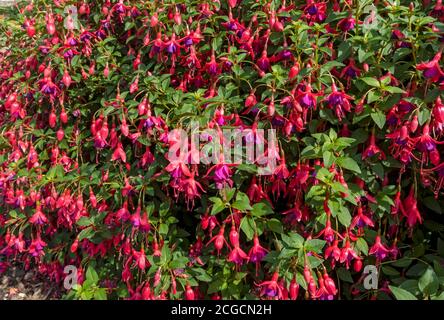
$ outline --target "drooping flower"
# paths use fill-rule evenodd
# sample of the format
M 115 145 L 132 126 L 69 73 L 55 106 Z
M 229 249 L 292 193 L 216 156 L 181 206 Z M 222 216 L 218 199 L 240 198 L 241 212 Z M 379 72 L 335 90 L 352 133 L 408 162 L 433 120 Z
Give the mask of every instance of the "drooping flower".
M 423 128 L 422 134 L 421 136 L 417 138 L 416 147 L 419 151 L 423 152 L 431 151 L 436 149 L 436 142 L 430 135 L 430 128 L 428 124 L 425 124 Z
M 333 82 L 332 87 L 332 91 L 329 95 L 325 100 L 326 101 L 329 108 L 334 110 L 336 115 L 340 122 L 344 116 L 345 117 L 344 111 L 350 112 L 351 111 L 351 107 L 350 100 L 354 100 L 352 99 L 354 98 L 348 95 L 343 92 L 338 91 L 336 86 Z
M 31 255 L 35 257 L 40 257 L 45 255 L 44 251 L 43 251 L 47 244 L 41 238 L 40 234 L 38 233 L 36 237 L 31 243 L 28 250 Z
M 382 244 L 380 235 L 379 235 L 377 236 L 376 236 L 374 245 L 369 249 L 369 254 L 371 255 L 375 255 L 378 260 L 381 261 L 385 259 L 388 255 L 389 254 L 389 250 Z
M 264 248 L 260 245 L 259 239 L 257 235 L 255 235 L 254 239 L 254 243 L 248 254 L 248 258 L 249 262 L 252 262 L 256 264 L 256 274 L 258 271 L 259 265 L 262 260 L 265 256 L 267 254 L 268 250 Z
M 232 262 L 239 266 L 240 265 L 242 265 L 248 258 L 247 254 L 241 249 L 239 245 L 236 245 L 229 254 L 228 261 Z
M 362 154 L 362 159 L 365 160 L 365 159 L 373 157 L 374 155 L 378 155 L 378 159 L 381 160 L 385 159 L 386 157 L 383 151 L 376 145 L 376 140 L 375 135 L 373 132 L 372 135 L 370 137 L 369 144 Z
M 37 225 L 42 225 L 48 223 L 48 219 L 47 218 L 41 210 L 40 205 L 37 205 L 36 211 L 33 215 L 29 220 L 30 223 Z
M 307 0 L 307 3 L 304 9 L 304 11 L 305 15 L 310 22 L 312 21 L 314 22 L 321 23 L 326 19 L 327 15 L 326 11 L 327 7 L 327 3 L 325 2 L 317 2 L 313 0 Z
M 356 253 L 354 249 L 351 247 L 349 238 L 347 240 L 345 245 L 341 250 L 340 259 L 340 263 L 344 263 L 345 261 L 346 268 L 349 269 L 350 264 L 353 259 L 359 259 L 359 257 Z
M 282 299 L 283 295 L 283 290 L 282 286 L 278 283 L 279 273 L 277 272 L 276 271 L 273 275 L 271 280 L 267 281 L 265 281 L 257 285 L 257 286 L 262 288 L 260 295 L 270 299 Z
M 442 52 L 440 51 L 435 55 L 433 59 L 428 62 L 424 62 L 418 65 L 417 64 L 417 69 L 423 71 L 423 74 L 426 79 L 428 79 L 433 82 L 437 82 L 444 74 L 439 64 L 439 62 L 441 58 Z
M 417 207 L 417 200 L 416 200 L 414 187 L 412 186 L 410 190 L 409 195 L 405 198 L 403 203 L 400 209 L 401 209 L 401 213 L 407 218 L 407 222 L 408 226 L 412 229 L 417 223 L 422 223 L 422 217 Z
M 356 24 L 356 20 L 352 17 L 348 17 L 343 19 L 338 22 L 338 27 L 344 32 L 350 31 L 350 30 L 354 29 Z
M 355 217 L 353 217 L 350 227 L 350 229 L 352 229 L 357 226 L 358 228 L 362 228 L 366 226 L 374 227 L 374 224 L 371 218 L 367 217 L 364 213 L 363 209 L 360 205 L 357 210 L 357 213 Z

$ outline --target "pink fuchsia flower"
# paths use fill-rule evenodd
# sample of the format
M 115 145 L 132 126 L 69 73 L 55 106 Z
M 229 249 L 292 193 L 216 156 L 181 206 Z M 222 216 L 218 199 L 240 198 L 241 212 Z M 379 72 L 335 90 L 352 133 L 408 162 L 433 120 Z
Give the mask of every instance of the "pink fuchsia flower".
M 303 87 L 299 87 L 297 93 L 296 100 L 303 109 L 312 109 L 316 110 L 316 103 L 317 105 L 316 96 L 320 94 L 315 94 L 312 92 L 312 88 L 310 84 L 309 83 L 307 84 L 301 86 Z
M 180 189 L 186 193 L 184 195 L 188 205 L 191 202 L 192 205 L 194 205 L 194 199 L 196 198 L 200 198 L 201 192 L 205 192 L 203 188 L 200 183 L 196 181 L 194 177 L 194 172 L 191 176 L 185 179 L 181 180 L 179 185 Z
M 278 283 L 279 273 L 277 272 L 276 271 L 273 275 L 271 280 L 267 281 L 265 281 L 257 285 L 257 286 L 262 288 L 260 295 L 270 299 L 282 299 L 283 295 L 283 290 L 282 286 Z
M 33 215 L 29 220 L 30 223 L 37 225 L 42 225 L 47 223 L 48 221 L 47 217 L 44 214 L 41 210 L 40 205 L 37 205 L 36 211 Z
M 380 160 L 384 160 L 386 157 L 383 151 L 376 145 L 375 139 L 375 135 L 373 132 L 372 135 L 371 134 L 369 144 L 368 146 L 364 151 L 362 154 L 362 159 L 365 160 L 365 159 L 373 157 L 374 155 L 378 155 L 378 159 Z
M 337 234 L 337 233 L 331 226 L 331 222 L 329 217 L 328 216 L 325 227 L 316 237 L 317 238 L 323 235 L 325 240 L 330 243 L 333 242 L 334 238 L 335 238 L 335 234 Z
M 243 264 L 245 260 L 248 260 L 248 257 L 246 253 L 241 249 L 239 245 L 236 245 L 229 254 L 228 259 L 228 261 L 232 262 L 239 266 Z
M 356 24 L 356 20 L 352 17 L 348 17 L 343 19 L 338 22 L 338 27 L 344 32 L 350 31 L 350 30 L 354 29 Z
M 320 23 L 324 21 L 327 17 L 326 10 L 327 3 L 325 2 L 316 2 L 312 0 L 307 0 L 307 3 L 304 9 L 304 13 L 307 18 L 310 22 L 316 22 Z
M 340 259 L 340 263 L 344 263 L 345 261 L 346 268 L 349 269 L 350 264 L 353 259 L 359 259 L 359 257 L 354 250 L 350 245 L 350 240 L 347 239 L 345 246 L 341 249 Z
M 340 75 L 341 78 L 346 78 L 349 82 L 349 80 L 354 79 L 360 76 L 361 72 L 361 70 L 356 67 L 355 62 L 353 59 L 350 59 L 349 63 L 342 71 Z
M 419 151 L 425 153 L 423 152 L 431 151 L 436 149 L 436 142 L 430 135 L 430 128 L 428 124 L 425 124 L 423 128 L 422 134 L 421 136 L 417 138 L 416 147 Z
M 228 243 L 225 238 L 224 234 L 225 230 L 225 225 L 222 225 L 222 226 L 219 231 L 219 233 L 210 240 L 207 244 L 207 246 L 212 242 L 214 242 L 214 246 L 219 256 L 220 254 L 220 252 L 224 246 L 225 244 L 229 249 L 230 247 Z
M 329 276 L 325 270 L 324 271 L 323 278 L 325 287 L 329 293 L 330 294 L 334 296 L 338 293 L 338 291 L 334 282 Z
M 227 185 L 231 187 L 233 183 L 231 179 L 232 173 L 231 167 L 236 165 L 234 164 L 219 163 L 211 168 L 207 171 L 206 176 L 212 171 L 214 170 L 214 176 L 213 178 L 218 189 L 222 189 Z
M 357 228 L 362 228 L 366 226 L 374 227 L 374 224 L 372 220 L 364 214 L 363 209 L 362 207 L 358 207 L 356 216 L 353 218 L 350 227 L 350 229 L 352 229 L 357 226 L 359 227 Z
M 249 262 L 252 262 L 256 264 L 256 275 L 258 272 L 259 264 L 266 255 L 268 252 L 268 250 L 264 248 L 260 245 L 259 239 L 257 235 L 255 235 L 254 239 L 254 243 L 248 254 L 248 258 Z
M 41 238 L 39 233 L 36 238 L 32 241 L 28 249 L 30 254 L 35 257 L 39 257 L 44 256 L 44 251 L 43 251 L 47 244 Z
M 409 194 L 402 204 L 400 208 L 401 209 L 401 213 L 407 218 L 407 223 L 409 227 L 409 228 L 413 228 L 419 221 L 420 225 L 422 222 L 422 217 L 417 207 L 417 201 L 415 197 L 414 191 L 414 187 L 412 186 L 410 190 Z
M 420 63 L 422 64 L 417 65 L 417 69 L 423 71 L 423 74 L 426 79 L 428 79 L 433 82 L 437 82 L 444 74 L 440 67 L 439 62 L 441 58 L 442 52 L 438 52 L 434 57 L 433 59 L 428 62 Z
M 143 248 L 142 247 L 140 251 L 133 250 L 133 257 L 138 268 L 143 271 L 145 270 L 148 265 L 149 267 L 149 261 L 147 264 L 146 256 Z
M 385 259 L 389 254 L 389 252 L 388 248 L 383 245 L 381 241 L 381 237 L 378 235 L 375 240 L 375 242 L 373 246 L 369 249 L 369 254 L 371 255 L 375 255 L 377 259 L 377 260 L 381 261 Z
M 353 97 L 350 96 L 338 91 L 336 86 L 333 82 L 332 87 L 332 91 L 329 95 L 325 100 L 327 102 L 327 106 L 331 109 L 335 110 L 336 115 L 339 120 L 340 122 L 344 116 L 345 116 L 344 111 L 350 112 L 351 111 L 351 107 L 350 100 L 353 100 Z
M 333 244 L 326 248 L 324 255 L 325 259 L 332 259 L 332 265 L 334 265 L 335 261 L 339 261 L 341 255 L 341 251 L 338 246 L 339 242 L 339 240 L 334 240 Z

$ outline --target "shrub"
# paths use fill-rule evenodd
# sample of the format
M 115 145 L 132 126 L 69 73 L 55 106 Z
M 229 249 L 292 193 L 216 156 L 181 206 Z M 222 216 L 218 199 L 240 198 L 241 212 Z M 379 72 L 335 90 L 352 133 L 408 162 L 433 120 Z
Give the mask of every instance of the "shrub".
M 438 1 L 373 1 L 326 1 L 169 1 L 35 1 L 18 4 L 0 24 L 3 35 L 0 41 L 0 272 L 20 261 L 62 285 L 66 265 L 77 267 L 78 284 L 67 292 L 66 298 L 193 299 L 337 299 L 442 299 L 444 252 L 442 214 L 444 105 L 441 101 L 444 79 L 441 63 L 444 6 Z M 174 129 L 188 129 L 194 121 L 200 124 L 198 130 L 213 129 L 220 138 L 224 129 L 235 128 L 246 134 L 243 140 L 267 146 L 260 158 L 274 156 L 278 163 L 269 175 L 259 173 L 260 163 L 233 163 L 221 156 L 216 164 L 189 164 L 190 156 L 174 160 L 168 153 L 175 144 Z M 364 284 L 363 268 L 373 264 L 378 272 L 372 288 Z M 275 129 L 278 143 L 273 146 L 271 136 L 260 137 L 261 129 Z

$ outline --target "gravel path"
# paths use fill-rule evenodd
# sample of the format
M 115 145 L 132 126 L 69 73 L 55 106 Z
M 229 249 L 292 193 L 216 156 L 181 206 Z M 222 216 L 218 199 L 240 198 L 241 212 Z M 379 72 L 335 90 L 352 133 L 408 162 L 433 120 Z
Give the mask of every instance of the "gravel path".
M 50 300 L 59 299 L 60 295 L 57 289 L 53 287 L 48 279 L 44 279 L 32 271 L 25 271 L 18 267 L 11 267 L 8 271 L 0 276 L 0 300 Z

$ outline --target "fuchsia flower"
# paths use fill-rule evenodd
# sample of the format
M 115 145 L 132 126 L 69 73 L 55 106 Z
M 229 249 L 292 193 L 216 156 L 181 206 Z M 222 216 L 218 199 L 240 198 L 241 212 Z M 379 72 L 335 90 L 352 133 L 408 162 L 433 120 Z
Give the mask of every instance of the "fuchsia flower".
M 350 31 L 350 30 L 354 29 L 356 24 L 356 20 L 352 17 L 348 17 L 343 19 L 338 22 L 338 27 L 344 32 Z
M 248 254 L 248 258 L 249 262 L 252 262 L 256 264 L 256 274 L 258 273 L 259 265 L 262 260 L 266 255 L 268 252 L 268 250 L 264 248 L 260 245 L 259 239 L 257 235 L 255 235 L 254 238 L 254 244 L 252 248 L 250 250 Z
M 40 205 L 37 205 L 36 211 L 33 215 L 29 220 L 30 223 L 38 225 L 42 225 L 48 223 L 48 219 L 47 218 L 41 210 Z
M 279 273 L 275 272 L 273 275 L 271 280 L 267 281 L 265 281 L 257 285 L 258 287 L 262 287 L 262 289 L 260 295 L 262 296 L 266 296 L 266 298 L 275 299 L 282 299 L 283 297 L 283 287 L 278 283 Z
M 378 159 L 381 160 L 385 159 L 386 157 L 383 151 L 376 145 L 375 139 L 375 135 L 373 132 L 372 135 L 371 134 L 369 144 L 368 146 L 364 151 L 362 154 L 362 159 L 365 160 L 365 159 L 373 157 L 374 155 L 378 155 Z
M 362 228 L 366 226 L 373 227 L 374 227 L 374 224 L 372 220 L 364 214 L 363 210 L 361 206 L 359 206 L 357 210 L 357 214 L 356 215 L 352 220 L 350 227 L 350 229 L 352 229 L 357 226 L 359 227 L 357 228 Z
M 222 225 L 222 226 L 219 231 L 219 233 L 210 240 L 207 244 L 207 246 L 212 242 L 214 242 L 214 246 L 218 253 L 219 256 L 220 254 L 220 252 L 224 246 L 224 243 L 228 248 L 230 247 L 224 236 L 225 229 L 225 225 Z
M 305 16 L 306 16 L 309 21 L 311 21 L 319 23 L 323 22 L 326 18 L 327 17 L 326 10 L 327 3 L 325 2 L 316 2 L 313 0 L 307 0 L 307 3 L 304 9 Z
M 340 259 L 340 263 L 344 263 L 345 261 L 346 268 L 349 269 L 350 264 L 353 259 L 359 259 L 359 257 L 354 250 L 350 245 L 350 240 L 348 239 L 347 238 L 345 246 L 341 249 Z
M 431 151 L 436 149 L 436 141 L 431 137 L 429 132 L 430 128 L 428 124 L 427 124 L 423 126 L 423 131 L 421 136 L 417 138 L 416 147 L 419 151 L 423 152 Z
M 36 238 L 32 241 L 28 249 L 30 254 L 35 257 L 39 257 L 44 256 L 44 252 L 43 251 L 47 244 L 41 238 L 40 233 L 38 233 Z
M 409 227 L 409 228 L 413 228 L 417 223 L 422 223 L 422 217 L 417 207 L 417 201 L 415 197 L 415 191 L 413 186 L 412 186 L 409 194 L 402 204 L 400 208 L 401 209 L 401 213 L 407 218 L 407 223 Z
M 341 256 L 341 249 L 339 249 L 338 244 L 339 244 L 339 240 L 334 240 L 334 241 L 330 246 L 329 245 L 325 251 L 324 255 L 325 259 L 332 259 L 332 266 L 334 266 L 334 262 L 339 260 Z
M 246 253 L 237 245 L 238 246 L 234 246 L 234 247 L 229 254 L 228 259 L 228 261 L 232 262 L 239 266 L 243 264 L 244 262 L 244 260 L 248 260 L 248 257 Z
M 310 84 L 311 83 L 308 83 L 298 88 L 296 99 L 297 102 L 305 109 L 312 109 L 316 110 L 316 103 L 317 105 L 316 96 L 320 93 L 316 94 L 312 93 L 312 88 Z
M 144 271 L 147 266 L 149 267 L 149 261 L 147 265 L 147 263 L 146 256 L 143 248 L 142 247 L 140 251 L 137 251 L 133 249 L 133 256 L 135 260 L 135 263 L 140 270 Z
M 324 101 L 326 101 L 329 108 L 335 110 L 336 115 L 340 122 L 344 116 L 345 118 L 344 110 L 348 112 L 352 111 L 351 110 L 351 107 L 350 100 L 353 100 L 353 97 L 350 96 L 338 91 L 336 86 L 334 82 L 332 85 L 332 91 L 330 94 Z
M 376 236 L 376 237 L 374 245 L 369 249 L 369 254 L 374 255 L 376 256 L 377 260 L 381 261 L 385 259 L 388 255 L 389 254 L 389 250 L 381 243 L 381 239 L 380 235 Z
M 191 201 L 191 204 L 194 205 L 194 200 L 195 198 L 199 198 L 201 194 L 201 192 L 205 192 L 205 191 L 199 182 L 198 183 L 195 179 L 194 171 L 193 174 L 189 177 L 179 181 L 179 191 L 184 191 L 185 193 L 184 195 L 188 205 Z
M 329 216 L 328 216 L 325 227 L 316 237 L 317 238 L 323 235 L 324 236 L 324 240 L 331 243 L 334 239 L 336 233 L 337 235 L 337 233 L 331 226 L 331 222 Z
M 222 189 L 227 185 L 231 187 L 233 183 L 231 179 L 232 173 L 232 171 L 230 167 L 235 166 L 235 164 L 219 163 L 212 167 L 207 171 L 206 176 L 208 176 L 210 172 L 214 170 L 214 176 L 213 178 L 218 189 Z
M 423 76 L 433 82 L 437 82 L 440 78 L 444 76 L 444 74 L 440 67 L 439 62 L 441 58 L 442 53 L 440 50 L 434 57 L 431 61 L 422 63 L 418 65 L 417 64 L 417 69 L 423 71 Z
M 350 85 L 351 81 L 352 80 L 360 76 L 361 75 L 361 71 L 360 69 L 356 67 L 355 62 L 353 59 L 349 59 L 349 64 L 344 68 L 340 74 L 341 79 L 342 78 L 345 78 L 347 81 L 347 89 Z

